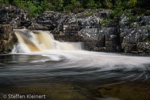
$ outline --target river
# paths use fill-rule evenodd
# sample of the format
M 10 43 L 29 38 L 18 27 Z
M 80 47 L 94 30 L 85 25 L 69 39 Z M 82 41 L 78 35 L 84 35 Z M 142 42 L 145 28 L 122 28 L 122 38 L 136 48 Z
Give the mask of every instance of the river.
M 149 81 L 150 75 L 150 57 L 137 56 L 121 54 L 112 53 L 98 52 L 86 51 L 82 49 L 82 43 L 71 43 L 61 42 L 54 40 L 51 35 L 42 31 L 34 31 L 34 33 L 26 35 L 27 30 L 16 30 L 16 34 L 18 38 L 18 42 L 10 54 L 6 54 L 0 55 L 0 100 L 150 100 L 150 85 Z M 43 32 L 45 35 L 43 36 Z

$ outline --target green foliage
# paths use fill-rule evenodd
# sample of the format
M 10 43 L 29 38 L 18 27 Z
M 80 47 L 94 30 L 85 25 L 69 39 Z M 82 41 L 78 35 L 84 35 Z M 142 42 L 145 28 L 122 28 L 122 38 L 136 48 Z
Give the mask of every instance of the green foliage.
M 112 13 L 115 18 L 117 18 L 127 9 L 135 7 L 137 8 L 139 7 L 146 8 L 150 8 L 150 5 L 149 0 L 0 0 L 0 3 L 14 5 L 24 9 L 27 9 L 29 11 L 30 15 L 34 17 L 43 12 L 48 10 L 59 11 L 69 11 L 77 13 L 81 11 L 80 10 L 79 8 L 87 9 L 104 8 L 113 9 Z
M 130 16 L 129 19 L 130 24 L 131 23 L 136 22 L 137 17 L 135 16 Z
M 54 10 L 61 11 L 63 9 L 63 5 L 64 1 L 62 0 L 53 0 L 52 4 L 54 5 Z
M 94 0 L 89 0 L 89 1 L 86 6 L 88 8 L 96 8 L 97 6 L 97 5 Z
M 105 0 L 104 2 L 104 6 L 109 9 L 113 7 L 112 2 L 111 4 L 112 0 Z
M 148 39 L 147 39 L 142 42 L 150 42 L 150 40 Z
M 51 4 L 53 3 L 46 1 L 48 0 L 44 0 L 41 2 L 41 6 L 39 6 L 40 8 L 38 9 L 41 9 L 41 13 L 42 12 L 50 10 L 54 10 L 56 8 Z
M 71 0 L 71 4 L 75 7 L 73 8 L 77 8 L 81 6 L 80 2 L 76 0 Z
M 103 23 L 105 23 L 106 26 L 108 26 L 110 21 L 109 19 L 105 19 L 104 18 Z
M 25 7 L 26 8 L 27 8 L 29 12 L 31 17 L 39 15 L 38 14 L 38 7 L 36 6 L 36 2 L 27 1 Z
M 79 1 L 75 0 L 71 0 L 70 4 L 66 5 L 64 8 L 65 11 L 72 11 L 76 9 L 77 11 L 77 8 L 80 8 L 81 4 Z M 76 10 L 75 12 L 77 12 Z
M 118 19 L 124 12 L 124 8 L 123 4 L 121 0 L 116 0 L 112 13 L 113 17 L 116 19 Z
M 129 7 L 135 7 L 136 3 L 137 5 L 137 0 L 129 0 L 128 3 L 127 3 Z
M 9 0 L 0 0 L 0 3 L 9 4 Z
M 64 6 L 64 10 L 67 11 L 71 11 L 75 8 L 74 7 L 72 4 L 68 4 L 65 8 Z

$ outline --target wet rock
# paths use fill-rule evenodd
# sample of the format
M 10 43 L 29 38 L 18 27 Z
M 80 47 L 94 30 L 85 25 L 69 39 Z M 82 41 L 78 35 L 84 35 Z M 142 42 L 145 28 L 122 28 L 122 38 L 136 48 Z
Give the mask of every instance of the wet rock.
M 4 25 L 0 25 L 0 53 L 7 53 L 11 51 L 13 47 L 16 42 L 16 36 L 14 34 L 13 30 L 13 26 L 6 24 Z

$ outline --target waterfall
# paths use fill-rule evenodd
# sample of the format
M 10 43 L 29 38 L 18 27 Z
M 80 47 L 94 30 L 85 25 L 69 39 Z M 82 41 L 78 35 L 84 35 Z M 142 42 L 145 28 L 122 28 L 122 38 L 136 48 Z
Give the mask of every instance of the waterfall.
M 75 50 L 82 50 L 82 43 L 76 42 L 77 43 L 71 42 L 62 42 L 55 40 L 52 34 L 48 31 L 43 31 L 35 30 L 31 31 L 26 29 L 14 29 L 16 35 L 18 39 L 18 45 L 17 43 L 12 51 L 12 53 L 27 53 L 40 51 L 51 50 L 68 50 L 66 51 Z

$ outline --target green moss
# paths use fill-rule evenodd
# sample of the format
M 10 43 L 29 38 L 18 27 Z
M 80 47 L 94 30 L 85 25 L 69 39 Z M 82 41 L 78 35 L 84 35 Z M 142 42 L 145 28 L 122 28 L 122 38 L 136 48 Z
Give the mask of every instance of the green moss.
M 146 39 L 148 40 L 144 40 L 143 42 L 150 42 L 150 39 Z
M 137 16 L 130 16 L 129 20 L 127 20 L 131 23 L 136 22 Z

